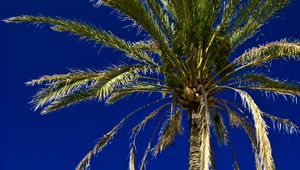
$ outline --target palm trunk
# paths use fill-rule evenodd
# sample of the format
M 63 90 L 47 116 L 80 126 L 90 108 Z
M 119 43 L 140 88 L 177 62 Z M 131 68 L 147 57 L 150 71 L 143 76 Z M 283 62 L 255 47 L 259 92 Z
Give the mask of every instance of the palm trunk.
M 207 108 L 207 103 L 202 100 L 201 105 L 200 107 L 198 103 L 192 104 L 189 108 L 189 156 L 188 169 L 191 170 L 208 170 L 210 167 L 210 142 L 209 137 L 210 139 L 209 124 L 209 114 Z

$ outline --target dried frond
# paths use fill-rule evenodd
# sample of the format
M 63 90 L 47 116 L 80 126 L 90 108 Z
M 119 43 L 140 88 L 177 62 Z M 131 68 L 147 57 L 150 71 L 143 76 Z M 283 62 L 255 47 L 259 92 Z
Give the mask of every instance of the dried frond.
M 146 125 L 146 123 L 157 115 L 162 109 L 171 104 L 170 102 L 168 103 L 167 103 L 163 105 L 162 105 L 158 108 L 156 109 L 152 112 L 139 123 L 139 124 L 132 128 L 132 132 L 140 132 L 142 128 Z
M 145 151 L 139 166 L 140 168 L 140 170 L 145 170 L 146 168 L 147 159 L 148 153 L 149 153 L 151 149 L 151 145 L 157 131 L 160 125 L 164 118 L 165 114 L 163 114 L 157 124 L 148 143 L 148 145 Z
M 258 146 L 259 156 L 263 165 L 264 169 L 272 170 L 276 169 L 275 168 L 274 162 L 272 157 L 271 148 L 269 140 L 267 136 L 267 126 L 264 121 L 262 117 L 262 112 L 258 107 L 250 95 L 244 91 L 236 89 L 234 89 L 235 91 L 239 93 L 243 102 L 243 105 L 251 112 L 253 116 L 256 134 L 256 138 L 258 143 Z
M 100 152 L 108 143 L 114 136 L 117 132 L 120 127 L 123 123 L 125 121 L 122 121 L 109 132 L 101 138 L 98 141 L 94 147 L 79 163 L 76 168 L 76 170 L 87 170 L 90 165 L 90 161 L 92 156 Z
M 279 130 L 280 131 L 282 129 L 286 131 L 286 132 L 290 134 L 297 133 L 298 133 L 298 126 L 296 125 L 292 122 L 287 119 L 282 118 L 271 115 L 266 113 L 262 113 L 263 115 L 264 116 L 272 120 L 273 121 L 274 129 L 276 126 Z
M 255 160 L 256 170 L 262 170 L 262 165 L 260 162 L 258 152 L 257 144 L 258 144 L 255 133 L 255 128 L 251 122 L 249 122 L 247 118 L 243 118 L 241 117 L 235 112 L 231 109 L 225 104 L 224 103 L 225 108 L 226 108 L 229 119 L 230 124 L 233 126 L 242 128 L 245 132 L 250 142 L 252 147 L 252 151 L 254 155 Z
M 182 130 L 181 123 L 182 116 L 182 112 L 181 110 L 177 110 L 173 115 L 170 115 L 169 119 L 165 122 L 160 132 L 158 141 L 155 147 L 154 148 L 153 147 L 154 151 L 153 153 L 155 157 L 159 152 L 163 151 L 166 147 L 173 143 L 174 140 L 177 134 L 181 134 Z
M 78 165 L 77 164 L 76 170 L 85 170 L 89 167 L 90 163 L 90 160 L 92 156 L 100 152 L 108 143 L 114 136 L 124 123 L 132 116 L 137 113 L 141 110 L 146 108 L 156 103 L 160 102 L 166 99 L 158 99 L 139 108 L 130 113 L 124 118 L 109 132 L 101 138 L 99 139 L 97 143 L 91 151 L 82 159 Z
M 146 162 L 149 151 L 150 153 L 151 147 L 151 142 L 149 142 L 147 147 L 145 151 L 142 159 L 140 165 L 140 170 L 145 170 L 146 168 Z
M 136 150 L 135 152 L 136 148 L 135 150 L 135 144 L 136 136 L 134 136 L 133 143 L 132 142 L 131 147 L 129 155 L 129 170 L 135 170 L 135 154 Z

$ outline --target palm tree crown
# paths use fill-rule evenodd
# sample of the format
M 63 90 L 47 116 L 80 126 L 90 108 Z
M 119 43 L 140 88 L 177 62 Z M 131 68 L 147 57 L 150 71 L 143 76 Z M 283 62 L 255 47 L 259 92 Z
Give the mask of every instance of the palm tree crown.
M 267 126 L 263 117 L 276 121 L 290 133 L 297 132 L 297 126 L 288 120 L 271 115 L 261 111 L 247 91 L 254 90 L 295 98 L 300 95 L 300 84 L 295 82 L 270 78 L 262 65 L 276 59 L 297 59 L 300 55 L 300 42 L 282 40 L 255 47 L 232 60 L 229 59 L 238 47 L 257 32 L 260 28 L 274 13 L 288 4 L 289 0 L 122 0 L 101 0 L 96 2 L 96 6 L 103 5 L 112 7 L 127 17 L 149 35 L 147 39 L 135 42 L 130 42 L 85 22 L 67 19 L 25 15 L 6 19 L 5 22 L 24 23 L 49 24 L 54 31 L 71 33 L 80 37 L 123 52 L 131 60 L 125 64 L 114 65 L 101 70 L 72 70 L 67 74 L 59 74 L 48 76 L 44 76 L 26 83 L 28 85 L 41 85 L 42 89 L 37 92 L 32 101 L 36 109 L 42 108 L 41 114 L 45 114 L 87 100 L 98 100 L 103 101 L 107 104 L 112 104 L 125 97 L 135 93 L 161 93 L 163 98 L 151 102 L 129 114 L 98 141 L 94 147 L 82 160 L 75 169 L 81 170 L 89 167 L 91 157 L 101 151 L 116 134 L 126 121 L 136 113 L 158 102 L 160 106 L 151 112 L 140 122 L 132 128 L 132 140 L 129 166 L 130 170 L 135 169 L 135 143 L 137 135 L 150 119 L 155 117 L 160 113 L 169 115 L 164 122 L 158 120 L 153 135 L 157 134 L 158 126 L 162 126 L 158 140 L 154 145 L 153 137 L 150 140 L 140 164 L 140 169 L 145 169 L 147 155 L 151 150 L 155 156 L 173 142 L 176 136 L 182 132 L 181 121 L 183 114 L 187 113 L 189 128 L 189 170 L 205 170 L 214 168 L 212 152 L 210 142 L 211 128 L 213 128 L 220 144 L 225 144 L 229 142 L 227 129 L 222 117 L 227 116 L 231 126 L 243 128 L 251 143 L 257 170 L 275 170 L 275 165 L 272 157 L 270 144 L 267 134 Z M 238 104 L 224 96 L 223 91 L 230 91 L 240 95 L 242 103 Z M 247 114 L 243 110 L 249 111 L 252 115 L 253 120 L 247 119 Z M 233 168 L 239 169 L 236 160 Z M 256 67 L 263 68 L 256 71 Z

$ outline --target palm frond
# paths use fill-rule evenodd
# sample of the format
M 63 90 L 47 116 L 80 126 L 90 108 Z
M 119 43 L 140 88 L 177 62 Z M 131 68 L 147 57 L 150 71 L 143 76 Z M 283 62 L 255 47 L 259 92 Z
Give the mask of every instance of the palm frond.
M 108 143 L 114 136 L 117 132 L 123 123 L 124 123 L 125 119 L 124 118 L 121 122 L 105 135 L 101 138 L 98 141 L 94 147 L 79 163 L 76 168 L 76 170 L 83 170 L 88 169 L 88 168 L 90 165 L 90 161 L 92 156 L 100 152 Z
M 51 27 L 54 31 L 67 32 L 78 36 L 82 39 L 91 40 L 99 44 L 119 50 L 125 53 L 129 57 L 140 62 L 145 63 L 151 65 L 158 66 L 143 50 L 147 45 L 148 50 L 153 49 L 145 42 L 135 42 L 137 43 L 128 42 L 114 35 L 110 32 L 103 31 L 95 26 L 82 22 L 83 21 L 70 20 L 59 18 L 55 18 L 40 16 L 29 16 L 25 15 L 23 16 L 14 17 L 6 19 L 5 22 L 24 23 L 47 24 L 53 25 Z
M 297 133 L 298 131 L 298 126 L 296 125 L 292 122 L 287 119 L 282 118 L 271 115 L 267 113 L 263 113 L 263 117 L 264 116 L 268 118 L 273 121 L 274 127 L 275 129 L 275 125 L 280 131 L 282 129 L 286 131 L 286 132 L 290 134 Z
M 267 136 L 267 126 L 264 121 L 262 117 L 262 112 L 258 107 L 250 95 L 244 91 L 236 89 L 233 89 L 240 94 L 244 107 L 245 107 L 251 112 L 253 116 L 256 134 L 256 138 L 258 143 L 258 147 L 259 155 L 265 170 L 266 169 L 274 170 L 275 168 L 274 162 L 272 157 L 271 148 L 269 140 Z
M 130 113 L 119 122 L 114 128 L 101 138 L 99 139 L 97 143 L 94 147 L 79 163 L 76 168 L 76 170 L 85 170 L 89 168 L 91 157 L 92 159 L 92 156 L 100 152 L 108 143 L 114 136 L 117 132 L 127 120 L 135 114 L 144 109 L 152 105 L 160 102 L 166 99 L 158 99 L 139 108 Z
M 161 117 L 159 121 L 158 121 L 156 126 L 153 132 L 152 133 L 151 137 L 149 141 L 146 149 L 143 156 L 139 166 L 140 168 L 140 170 L 146 170 L 147 158 L 148 155 L 151 149 L 152 142 L 158 129 L 159 129 L 160 125 L 164 118 L 166 112 L 162 115 L 161 116 Z
M 111 94 L 106 100 L 105 103 L 108 104 L 112 104 L 125 97 L 134 93 L 143 93 L 147 92 L 148 93 L 156 92 L 163 93 L 161 92 L 168 93 L 168 89 L 164 89 L 163 87 L 159 87 L 151 84 L 142 84 L 138 83 L 138 84 L 131 85 L 127 87 L 124 87 L 114 90 Z
M 265 22 L 273 16 L 275 12 L 281 9 L 286 6 L 289 1 L 290 0 L 248 0 L 247 2 L 241 1 L 239 1 L 240 4 L 238 8 L 234 8 L 235 12 L 233 12 L 237 14 L 232 15 L 229 19 L 230 23 L 228 23 L 228 32 L 230 36 L 229 38 L 231 42 L 232 48 L 233 49 L 234 49 L 240 45 L 254 34 Z
M 136 133 L 141 131 L 141 129 L 145 126 L 147 122 L 153 118 L 163 109 L 167 106 L 171 104 L 170 102 L 168 103 L 167 103 L 163 105 L 162 105 L 158 108 L 153 111 L 140 122 L 139 124 L 132 128 L 132 132 Z
M 246 89 L 259 90 L 267 92 L 269 92 L 282 95 L 287 95 L 292 97 L 299 96 L 300 96 L 300 83 L 296 82 L 291 82 L 286 80 L 282 80 L 274 79 L 262 74 L 247 74 L 243 76 L 240 77 L 246 81 L 247 85 L 241 85 L 238 87 Z
M 298 42 L 289 42 L 284 40 L 282 41 L 269 43 L 261 46 L 253 48 L 235 59 L 233 63 L 238 66 L 245 67 L 254 66 L 258 66 L 266 62 L 270 61 L 274 59 L 278 59 L 287 58 L 287 59 L 294 58 L 298 58 L 300 55 L 300 43 Z
M 224 144 L 226 145 L 228 141 L 228 133 L 224 124 L 222 117 L 219 112 L 215 111 L 214 113 L 213 111 L 212 119 L 212 123 L 214 126 L 214 131 L 218 139 L 219 144 Z
M 46 83 L 45 85 L 46 87 L 38 92 L 35 96 L 32 102 L 35 106 L 36 109 L 40 108 L 47 104 L 49 104 L 43 112 L 44 114 L 64 107 L 85 100 L 93 99 L 96 97 L 101 100 L 103 100 L 107 98 L 115 88 L 125 85 L 133 83 L 133 82 L 138 74 L 147 72 L 149 69 L 149 67 L 136 65 L 131 66 L 127 65 L 121 65 L 119 66 L 115 66 L 106 70 L 93 72 L 76 71 L 65 75 L 46 76 L 30 82 L 27 84 L 39 84 Z
M 131 147 L 129 155 L 129 170 L 135 170 L 135 154 L 136 150 L 135 146 L 136 148 L 135 144 L 136 138 L 136 134 L 134 134 L 132 144 L 131 142 Z
M 44 115 L 49 113 L 72 105 L 77 104 L 81 102 L 89 100 L 93 100 L 97 99 L 98 95 L 98 90 L 97 86 L 95 87 L 93 87 L 86 90 L 75 91 L 73 92 L 60 97 L 59 98 L 52 101 L 42 109 L 41 114 L 43 114 Z
M 173 143 L 174 139 L 175 139 L 176 135 L 181 134 L 182 130 L 181 123 L 182 116 L 182 112 L 181 110 L 177 110 L 173 115 L 170 115 L 169 119 L 165 122 L 160 132 L 158 141 L 156 145 L 153 149 L 154 149 L 154 156 L 156 156 L 159 152 L 163 151 L 166 147 Z
M 158 23 L 162 28 L 162 29 L 167 36 L 171 35 L 172 33 L 171 22 L 168 15 L 165 13 L 163 8 L 160 3 L 156 0 L 146 0 L 147 3 L 150 9 L 154 16 L 154 19 L 156 19 Z
M 101 5 L 103 4 L 111 7 L 123 13 L 128 17 L 131 19 L 144 29 L 148 34 L 161 43 L 165 43 L 165 38 L 159 26 L 152 16 L 150 12 L 147 10 L 145 6 L 141 1 L 137 0 L 96 0 L 97 2 L 97 6 Z
M 243 129 L 245 132 L 250 142 L 252 147 L 252 151 L 254 155 L 255 160 L 256 170 L 262 170 L 262 165 L 260 162 L 258 152 L 257 144 L 258 144 L 255 134 L 255 128 L 251 122 L 249 122 L 247 118 L 243 118 L 237 113 L 231 109 L 224 103 L 225 108 L 226 108 L 229 119 L 230 124 L 235 127 L 239 127 Z

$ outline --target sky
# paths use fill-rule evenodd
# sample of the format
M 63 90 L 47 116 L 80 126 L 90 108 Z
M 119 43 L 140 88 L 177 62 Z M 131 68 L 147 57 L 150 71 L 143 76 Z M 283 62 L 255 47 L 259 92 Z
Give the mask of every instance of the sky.
M 67 73 L 68 69 L 75 68 L 83 69 L 92 68 L 99 69 L 120 62 L 120 53 L 107 48 L 102 48 L 90 42 L 80 41 L 75 37 L 65 33 L 54 32 L 46 26 L 41 27 L 25 24 L 6 24 L 0 21 L 0 87 L 1 91 L 0 104 L 0 170 L 70 170 L 75 168 L 77 164 L 93 146 L 97 140 L 121 120 L 123 116 L 138 107 L 159 97 L 144 95 L 131 97 L 112 106 L 105 106 L 101 103 L 93 101 L 83 103 L 43 116 L 33 111 L 32 106 L 28 103 L 38 88 L 25 86 L 25 82 L 43 75 L 49 75 L 57 73 Z M 41 1 L 35 0 L 2 0 L 0 8 L 0 20 L 13 16 L 25 14 L 36 15 L 59 16 L 71 19 L 78 19 L 90 22 L 121 37 L 132 41 L 144 39 L 145 35 L 136 35 L 136 28 L 128 28 L 129 21 L 120 21 L 117 14 L 107 7 L 96 7 L 88 0 L 75 1 L 67 0 L 45 0 Z M 268 24 L 264 25 L 259 33 L 239 48 L 238 54 L 254 46 L 286 38 L 292 40 L 300 39 L 300 0 L 293 0 L 291 4 L 270 20 Z M 130 128 L 142 118 L 143 112 L 122 128 L 112 142 L 98 155 L 91 160 L 91 169 L 118 170 L 128 169 L 128 161 Z M 278 170 L 292 170 L 299 169 L 300 151 L 300 135 L 289 135 L 272 127 L 272 122 L 268 121 L 269 129 L 269 136 L 272 146 L 275 163 Z M 186 123 L 184 123 L 185 133 L 176 138 L 176 142 L 155 158 L 149 156 L 147 168 L 151 170 L 166 169 L 182 170 L 187 169 L 188 153 L 187 141 L 188 137 Z M 279 97 L 275 101 L 266 98 L 260 93 L 251 93 L 259 106 L 263 111 L 289 119 L 300 126 L 300 105 Z M 254 170 L 254 159 L 251 153 L 251 147 L 246 137 L 240 129 L 232 129 L 228 127 L 230 131 L 230 139 L 234 147 L 241 170 Z M 273 76 L 300 82 L 300 62 L 290 60 L 290 61 L 273 62 L 270 69 Z M 216 169 L 232 169 L 231 151 L 226 147 L 218 145 L 214 137 L 212 137 L 215 153 Z M 137 163 L 141 158 L 154 126 L 150 121 L 146 129 L 137 137 Z M 186 115 L 182 120 L 186 122 Z

